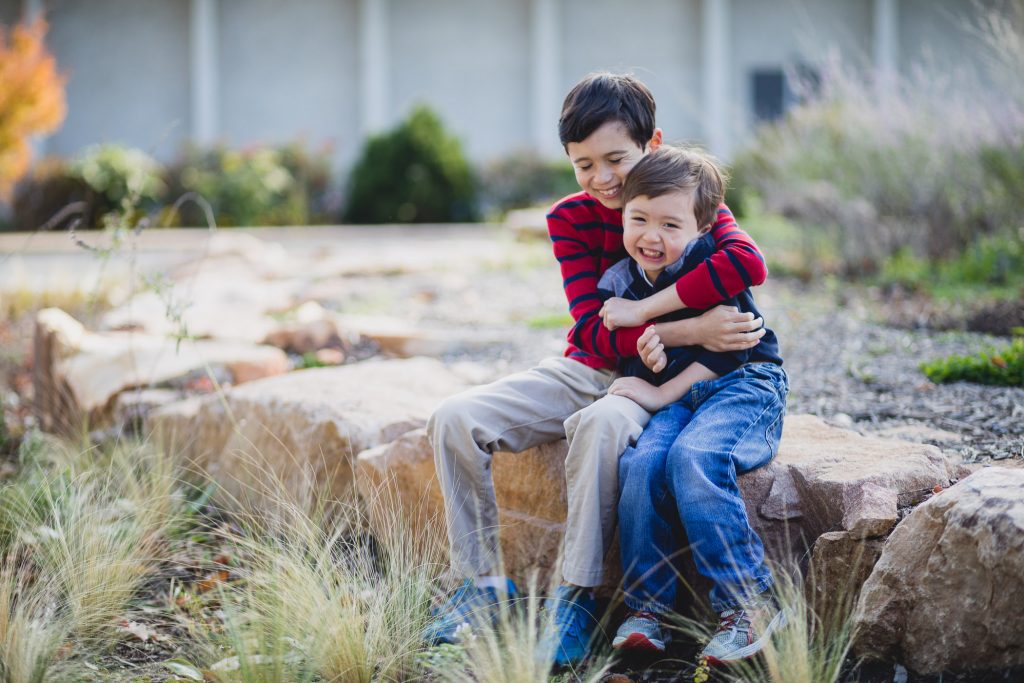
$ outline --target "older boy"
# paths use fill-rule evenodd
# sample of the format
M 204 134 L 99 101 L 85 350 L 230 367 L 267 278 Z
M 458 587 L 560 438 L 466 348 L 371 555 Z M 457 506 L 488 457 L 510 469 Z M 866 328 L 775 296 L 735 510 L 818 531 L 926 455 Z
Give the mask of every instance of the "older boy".
M 619 526 L 627 605 L 632 611 L 613 639 L 613 648 L 663 651 L 669 636 L 661 621 L 674 605 L 676 576 L 666 560 L 678 548 L 675 531 L 682 520 L 699 571 L 712 581 L 711 603 L 721 615 L 719 628 L 702 653 L 711 661 L 726 662 L 749 657 L 761 649 L 772 631 L 785 623 L 785 616 L 768 596 L 773 577 L 764 562 L 762 542 L 750 527 L 735 476 L 766 464 L 774 455 L 780 437 L 788 384 L 775 336 L 769 329 L 758 346 L 748 351 L 713 353 L 698 347 L 671 349 L 656 363 L 665 369 L 656 374 L 634 360 L 623 371 L 636 376 L 616 379 L 608 394 L 628 397 L 655 414 L 634 447 L 627 448 L 620 461 Z M 714 248 L 706 231 L 724 193 L 723 176 L 709 156 L 693 151 L 664 147 L 636 164 L 624 187 L 624 244 L 632 259 L 613 266 L 601 280 L 614 296 L 644 299 L 689 271 Z M 740 310 L 758 314 L 749 290 L 742 291 L 732 301 Z
M 490 470 L 491 455 L 498 450 L 517 452 L 564 437 L 570 441 L 566 467 L 568 505 L 562 586 L 556 605 L 593 604 L 588 588 L 600 583 L 602 559 L 614 532 L 618 457 L 628 444 L 634 443 L 651 415 L 626 398 L 593 404 L 607 392 L 619 356 L 635 356 L 642 326 L 609 331 L 602 323 L 597 283 L 604 271 L 625 255 L 622 244 L 621 190 L 628 171 L 645 155 L 661 145 L 661 130 L 655 127 L 655 103 L 648 89 L 633 77 L 594 73 L 575 86 L 566 98 L 559 124 L 560 136 L 583 191 L 557 202 L 548 216 L 548 226 L 574 323 L 564 357 L 548 359 L 536 367 L 445 400 L 428 423 L 437 474 L 444 496 L 453 570 L 468 578 L 423 635 L 431 642 L 452 642 L 463 623 L 490 623 L 498 605 L 517 590 L 501 572 L 498 554 L 498 516 Z M 712 230 L 717 251 L 678 285 L 675 307 L 703 307 L 765 279 L 764 262 L 750 238 L 737 228 L 729 211 L 723 211 Z M 762 336 L 759 319 L 721 306 L 696 319 L 660 324 L 658 330 L 668 345 L 699 344 L 721 350 L 750 348 Z M 558 655 L 559 664 L 579 660 L 585 653 L 588 634 L 566 640 Z

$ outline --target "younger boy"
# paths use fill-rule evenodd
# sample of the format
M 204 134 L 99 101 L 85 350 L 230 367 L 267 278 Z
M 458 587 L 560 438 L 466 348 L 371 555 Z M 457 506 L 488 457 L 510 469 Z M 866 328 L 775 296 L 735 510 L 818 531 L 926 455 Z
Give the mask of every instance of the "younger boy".
M 676 577 L 667 560 L 679 546 L 675 532 L 681 519 L 699 571 L 713 582 L 710 602 L 721 615 L 720 627 L 702 653 L 711 661 L 725 662 L 752 656 L 786 619 L 767 595 L 773 579 L 764 561 L 761 541 L 750 527 L 735 476 L 764 465 L 774 456 L 781 432 L 788 382 L 774 333 L 768 330 L 754 349 L 720 354 L 697 347 L 674 348 L 648 361 L 665 370 L 653 373 L 635 359 L 627 360 L 622 370 L 629 375 L 613 382 L 608 394 L 628 397 L 655 414 L 634 447 L 627 448 L 619 464 L 619 526 L 627 605 L 632 611 L 613 639 L 613 648 L 664 651 L 668 636 L 661 619 L 674 607 Z M 634 166 L 623 189 L 625 248 L 632 258 L 615 265 L 601 279 L 603 294 L 633 299 L 644 299 L 693 269 L 714 249 L 708 230 L 726 189 L 722 174 L 710 157 L 695 151 L 663 147 Z M 745 289 L 729 302 L 758 316 L 750 291 Z
M 562 573 L 565 581 L 556 598 L 559 645 L 557 663 L 566 665 L 584 657 L 591 632 L 577 630 L 563 620 L 563 606 L 592 609 L 593 597 L 587 589 L 600 583 L 603 557 L 614 535 L 619 453 L 636 440 L 651 415 L 635 403 L 619 396 L 597 403 L 612 382 L 618 357 L 636 355 L 642 326 L 609 331 L 602 323 L 597 283 L 603 272 L 625 255 L 622 243 L 621 191 L 628 171 L 645 155 L 661 145 L 661 131 L 655 127 L 655 106 L 650 91 L 633 77 L 594 73 L 575 86 L 566 98 L 559 124 L 560 136 L 583 191 L 557 202 L 548 217 L 549 230 L 574 323 L 565 357 L 547 359 L 537 367 L 467 391 L 443 402 L 427 424 L 438 478 L 444 497 L 453 571 L 468 578 L 441 610 L 424 635 L 430 642 L 452 642 L 465 623 L 484 624 L 493 621 L 498 603 L 515 594 L 515 587 L 502 573 L 498 552 L 498 518 L 490 467 L 492 453 L 499 450 L 516 452 L 565 437 L 570 441 L 566 465 L 568 505 Z M 724 208 L 712 230 L 716 251 L 681 282 L 673 307 L 709 305 L 732 292 L 763 281 L 766 273 L 761 254 Z M 721 306 L 699 317 L 658 326 L 667 345 L 698 344 L 718 349 L 752 347 L 763 333 L 754 316 Z

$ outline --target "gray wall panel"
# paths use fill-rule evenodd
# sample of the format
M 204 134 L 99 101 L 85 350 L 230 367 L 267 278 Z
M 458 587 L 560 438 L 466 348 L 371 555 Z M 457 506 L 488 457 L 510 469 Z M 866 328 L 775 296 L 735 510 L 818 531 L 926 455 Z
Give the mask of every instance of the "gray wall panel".
M 50 26 L 49 43 L 61 69 L 69 75 L 67 87 L 68 116 L 62 128 L 46 141 L 45 150 L 51 154 L 74 155 L 87 145 L 102 142 L 118 142 L 138 147 L 162 159 L 172 158 L 189 133 L 188 0 L 162 0 L 158 2 L 139 2 L 135 0 L 52 0 L 48 3 Z
M 598 70 L 633 73 L 650 87 L 658 105 L 658 122 L 668 141 L 695 140 L 701 135 L 700 114 L 701 79 L 700 64 L 700 20 L 698 0 L 653 0 L 643 3 L 627 4 L 610 0 L 564 0 L 563 89 L 566 93 L 583 75 Z
M 476 0 L 392 0 L 390 42 L 392 66 L 391 107 L 393 117 L 402 118 L 418 101 L 430 104 L 463 142 L 470 155 L 478 159 L 492 158 L 530 145 L 530 55 L 529 4 L 525 2 L 499 2 Z
M 301 137 L 314 147 L 326 142 L 335 145 L 336 164 L 343 165 L 357 153 L 360 141 L 358 98 L 358 23 L 356 0 L 304 0 L 298 3 L 279 0 L 221 0 L 219 70 L 220 128 L 226 141 L 238 145 L 287 142 Z

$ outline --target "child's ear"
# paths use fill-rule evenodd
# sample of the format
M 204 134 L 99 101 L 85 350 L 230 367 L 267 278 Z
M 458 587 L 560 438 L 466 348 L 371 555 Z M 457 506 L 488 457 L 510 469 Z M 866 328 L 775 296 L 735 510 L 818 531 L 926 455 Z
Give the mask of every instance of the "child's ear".
M 654 132 L 647 146 L 647 152 L 653 152 L 658 149 L 661 145 L 663 140 L 663 136 L 661 128 L 655 128 Z

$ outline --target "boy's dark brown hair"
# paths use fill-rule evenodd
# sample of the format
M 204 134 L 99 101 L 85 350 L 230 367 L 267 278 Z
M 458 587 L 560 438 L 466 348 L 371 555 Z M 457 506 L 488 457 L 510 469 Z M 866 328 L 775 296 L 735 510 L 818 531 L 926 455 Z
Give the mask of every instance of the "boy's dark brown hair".
M 641 149 L 645 149 L 655 132 L 655 101 L 649 89 L 641 82 L 632 76 L 602 72 L 590 74 L 575 85 L 565 98 L 559 121 L 559 136 L 564 148 L 571 142 L 582 142 L 598 128 L 610 121 L 619 121 L 627 128 L 629 136 Z
M 727 183 L 727 175 L 715 159 L 705 152 L 695 148 L 684 148 L 664 145 L 640 160 L 630 171 L 626 178 L 622 192 L 623 207 L 639 195 L 654 198 L 672 192 L 694 192 L 694 211 L 697 224 L 702 233 L 708 231 L 716 219 L 718 206 L 723 202 Z

